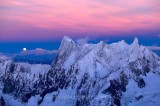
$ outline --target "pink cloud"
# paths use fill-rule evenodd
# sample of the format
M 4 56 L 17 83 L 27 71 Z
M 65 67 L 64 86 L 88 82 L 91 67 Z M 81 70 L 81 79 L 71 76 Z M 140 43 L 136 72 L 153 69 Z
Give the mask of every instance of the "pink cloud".
M 29 26 L 42 29 L 60 31 L 77 33 L 81 32 L 86 34 L 90 33 L 103 34 L 118 34 L 122 32 L 129 32 L 137 30 L 145 30 L 154 28 L 159 27 L 160 23 L 159 15 L 160 8 L 159 6 L 160 2 L 156 0 L 127 0 L 129 1 L 123 0 L 94 0 L 90 1 L 82 0 L 40 0 L 37 1 L 33 0 L 29 0 L 25 1 L 19 0 L 5 1 L 3 0 L 0 6 L 4 9 L 0 9 L 0 13 L 1 13 L 0 17 L 3 22 L 1 26 L 1 32 L 3 28 L 3 32 L 8 30 L 11 28 L 12 30 L 16 28 L 12 28 L 7 25 L 11 22 L 17 23 L 17 25 L 21 25 L 24 27 L 19 27 L 20 29 L 25 27 L 29 27 Z M 7 35 L 10 36 L 12 35 Z

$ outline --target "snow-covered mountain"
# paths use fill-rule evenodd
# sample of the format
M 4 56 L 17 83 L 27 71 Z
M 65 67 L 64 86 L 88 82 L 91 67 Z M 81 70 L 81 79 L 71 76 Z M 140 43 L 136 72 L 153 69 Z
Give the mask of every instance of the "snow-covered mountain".
M 101 41 L 97 44 L 89 44 L 79 45 L 72 40 L 68 37 L 64 37 L 62 41 L 55 60 L 53 62 L 50 69 L 48 68 L 51 66 L 41 65 L 32 65 L 24 63 L 15 63 L 10 60 L 4 60 L 2 59 L 0 64 L 2 68 L 0 68 L 0 72 L 2 89 L 2 95 L 4 99 L 8 104 L 12 105 L 11 100 L 20 105 L 26 105 L 30 106 L 35 105 L 46 106 L 111 106 L 115 105 L 119 106 L 138 105 L 160 105 L 159 98 L 160 100 L 160 90 L 158 89 L 160 86 L 160 58 L 154 53 L 148 49 L 144 46 L 139 45 L 137 37 L 130 46 L 124 41 L 116 42 L 118 43 L 107 44 Z M 21 67 L 25 67 L 21 71 Z M 12 98 L 10 100 L 7 98 Z
M 39 84 L 43 77 L 47 75 L 47 73 L 51 67 L 51 65 L 39 64 L 35 64 L 21 63 L 17 63 L 10 59 L 6 57 L 1 55 L 0 58 L 0 83 L 1 81 L 0 88 L 0 96 L 4 97 L 6 101 L 6 105 L 9 106 L 11 105 L 15 106 L 15 104 L 12 104 L 10 98 L 8 98 L 9 95 L 12 96 L 13 101 L 14 99 L 13 97 L 16 97 L 17 100 L 20 100 L 24 102 L 27 102 L 31 95 L 29 94 L 32 88 L 33 91 L 36 88 L 33 87 L 38 86 L 40 86 L 37 84 Z M 35 95 L 38 91 L 41 91 L 41 89 L 36 89 L 37 92 L 35 92 Z

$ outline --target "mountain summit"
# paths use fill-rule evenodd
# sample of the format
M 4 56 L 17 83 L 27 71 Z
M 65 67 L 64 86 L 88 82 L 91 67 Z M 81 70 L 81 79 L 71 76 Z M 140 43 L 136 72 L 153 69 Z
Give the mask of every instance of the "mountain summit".
M 37 66 L 31 65 L 21 64 L 21 68 L 17 68 L 19 65 L 19 63 L 15 63 L 10 60 L 5 60 L 1 61 L 0 66 L 4 68 L 0 68 L 0 72 L 2 87 L 2 95 L 7 103 L 8 97 L 4 95 L 11 95 L 16 98 L 21 101 L 19 104 L 24 105 L 24 103 L 31 105 L 31 100 L 35 105 L 47 106 L 45 105 L 54 106 L 59 106 L 57 105 L 66 106 L 110 106 L 117 105 L 115 106 L 142 105 L 156 105 L 160 104 L 159 100 L 160 98 L 159 94 L 160 76 L 160 58 L 154 53 L 148 49 L 144 46 L 140 46 L 136 37 L 131 45 L 128 44 L 124 41 L 120 41 L 116 43 L 106 44 L 102 41 L 96 44 L 85 44 L 81 46 L 77 44 L 70 38 L 66 36 L 62 41 L 56 57 L 50 69 L 48 69 L 48 66 L 41 66 L 38 73 L 34 72 L 37 70 L 31 70 Z M 25 77 L 31 75 L 34 77 Z M 11 85 L 16 85 L 16 86 L 9 87 Z M 41 68 L 44 70 L 41 72 Z M 154 99 L 150 99 L 153 97 L 154 95 Z

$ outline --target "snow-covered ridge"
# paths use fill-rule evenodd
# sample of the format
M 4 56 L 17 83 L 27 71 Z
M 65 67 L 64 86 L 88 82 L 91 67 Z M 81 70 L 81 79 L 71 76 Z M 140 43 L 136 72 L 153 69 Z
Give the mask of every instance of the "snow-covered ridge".
M 13 69 L 12 66 L 8 65 L 9 67 L 7 73 L 3 73 L 1 79 L 3 85 L 4 83 L 3 93 L 10 95 L 17 96 L 18 93 L 18 98 L 22 106 L 24 105 L 24 102 L 28 104 L 32 101 L 34 101 L 34 105 L 38 105 L 45 106 L 45 105 L 56 106 L 60 105 L 63 106 L 95 106 L 118 105 L 116 106 L 128 104 L 129 105 L 142 103 L 141 99 L 143 102 L 142 106 L 147 104 L 147 98 L 151 96 L 143 92 L 143 88 L 146 93 L 146 89 L 156 89 L 153 87 L 150 88 L 147 84 L 152 85 L 152 81 L 148 83 L 148 78 L 152 78 L 154 75 L 158 79 L 160 79 L 160 58 L 146 47 L 139 44 L 136 37 L 131 45 L 128 44 L 123 40 L 116 43 L 107 44 L 102 41 L 96 44 L 86 44 L 80 45 L 75 42 L 69 37 L 64 37 L 62 41 L 55 60 L 53 62 L 52 67 L 47 69 L 46 73 L 40 72 L 45 68 L 38 66 L 32 66 L 28 64 L 24 63 L 18 65 L 24 65 L 32 69 L 37 69 L 38 74 L 31 71 L 19 71 L 20 67 L 17 71 L 9 71 Z M 132 83 L 134 83 L 135 91 L 136 93 L 138 89 L 142 89 L 140 93 L 132 94 L 131 98 L 128 98 L 131 102 L 123 100 L 129 95 L 129 92 L 133 91 L 130 89 Z M 9 87 L 6 85 L 15 83 L 19 86 L 13 90 L 5 89 Z M 13 76 L 20 72 L 20 77 L 14 80 Z M 27 80 L 28 78 L 25 76 L 31 76 L 31 79 Z M 160 96 L 156 95 L 156 101 Z M 3 70 L 7 68 L 5 68 L 0 70 L 4 72 Z M 156 93 L 159 91 L 155 91 L 152 93 Z M 20 89 L 23 85 L 23 89 Z M 158 104 L 159 102 L 154 101 Z M 24 84 L 21 82 L 26 82 Z M 4 62 L 1 63 L 4 65 Z M 17 67 L 16 65 L 13 67 Z M 16 92 L 19 91 L 19 93 Z
M 13 61 L 11 58 L 4 58 L 4 56 L 0 56 L 0 91 L 0 98 L 1 96 L 5 98 L 6 98 L 6 106 L 14 105 L 15 104 L 10 101 L 13 100 L 15 101 L 12 96 L 15 96 L 19 101 L 19 98 L 22 98 L 24 101 L 27 100 L 26 94 L 29 94 L 26 92 L 29 92 L 31 88 L 32 90 L 35 89 L 34 86 L 38 86 L 39 85 L 34 85 L 39 82 L 42 76 L 46 76 L 46 75 L 51 68 L 51 65 L 41 64 L 31 64 L 19 62 L 18 63 Z M 6 96 L 3 94 L 9 94 L 8 96 L 6 95 Z M 36 89 L 36 90 L 41 91 L 40 89 Z M 10 99 L 8 98 L 5 97 L 10 97 Z M 8 101 L 10 102 L 7 102 Z
M 66 59 L 59 59 L 59 62 L 62 61 L 64 62 L 63 66 L 67 69 L 71 64 L 75 64 L 78 62 L 83 61 L 85 62 L 90 60 L 97 59 L 101 59 L 99 60 L 105 64 L 108 63 L 109 66 L 109 64 L 112 65 L 108 67 L 114 67 L 118 65 L 121 66 L 125 63 L 123 62 L 131 62 L 144 57 L 149 60 L 151 61 L 154 59 L 151 57 L 154 57 L 158 59 L 160 59 L 156 54 L 150 51 L 147 47 L 139 45 L 138 40 L 136 37 L 131 45 L 128 44 L 124 41 L 123 40 L 118 42 L 119 43 L 105 44 L 105 43 L 101 41 L 100 43 L 96 44 L 86 44 L 81 47 L 68 37 L 64 37 L 61 44 L 57 58 L 61 58 L 63 57 Z M 93 56 L 92 58 L 88 58 L 91 56 Z M 87 64 L 87 65 L 91 63 L 88 62 Z M 57 60 L 56 61 L 57 63 Z
M 159 75 L 160 71 L 160 58 L 146 47 L 141 45 L 139 45 L 138 40 L 136 37 L 131 45 L 128 44 L 124 41 L 123 40 L 116 43 L 108 44 L 106 44 L 102 41 L 97 44 L 89 44 L 79 45 L 74 42 L 74 41 L 67 37 L 67 39 L 66 40 L 66 36 L 62 41 L 57 57 L 53 65 L 53 72 L 56 68 L 56 70 L 65 69 L 65 72 L 73 84 L 74 83 L 76 79 L 76 84 L 71 86 L 76 86 L 77 88 L 77 93 L 74 95 L 82 96 L 82 94 L 80 93 L 86 92 L 85 96 L 93 96 L 93 98 L 88 100 L 84 99 L 77 99 L 72 105 L 78 104 L 81 105 L 85 105 L 88 103 L 92 106 L 92 104 L 102 105 L 111 104 L 109 105 L 114 104 L 118 105 L 121 104 L 120 100 L 122 96 L 123 95 L 118 95 L 117 93 L 113 94 L 112 93 L 118 90 L 118 93 L 122 93 L 125 92 L 126 86 L 130 81 L 130 79 L 135 81 L 136 82 L 138 87 L 142 88 L 145 87 L 145 83 L 149 82 L 145 82 L 142 76 L 146 76 L 148 72 L 155 73 Z M 102 100 L 104 99 L 97 99 L 102 97 L 102 95 L 106 97 L 106 101 Z M 111 87 L 115 87 L 116 86 L 121 86 L 119 87 L 114 89 L 114 90 L 109 88 Z M 108 95 L 107 97 L 106 92 L 111 93 L 111 96 Z M 95 87 L 91 87 L 93 82 L 94 86 Z M 86 80 L 87 81 L 83 82 L 85 78 Z M 116 96 L 119 99 L 115 99 Z M 70 73 L 70 75 L 67 74 Z M 101 104 L 98 103 L 100 102 Z M 69 106 L 71 105 L 70 103 Z

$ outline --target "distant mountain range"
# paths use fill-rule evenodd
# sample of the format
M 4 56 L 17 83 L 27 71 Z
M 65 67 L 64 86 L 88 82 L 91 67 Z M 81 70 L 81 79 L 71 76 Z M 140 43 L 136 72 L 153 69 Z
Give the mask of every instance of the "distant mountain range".
M 0 80 L 1 84 L 0 86 L 1 94 L 0 92 L 1 99 L 0 101 L 1 105 L 12 106 L 39 106 L 37 105 L 44 106 L 115 106 L 145 106 L 147 105 L 156 106 L 160 105 L 160 62 L 160 57 L 146 47 L 139 44 L 136 37 L 131 45 L 128 44 L 123 40 L 116 43 L 107 44 L 102 41 L 96 44 L 86 44 L 80 45 L 75 42 L 69 37 L 65 36 L 61 42 L 59 50 L 55 53 L 55 58 L 51 65 L 39 64 L 32 64 L 21 62 L 16 62 L 4 56 L 0 56 Z M 20 59 L 22 54 L 27 54 L 26 58 L 35 60 L 38 58 L 32 58 L 32 53 L 27 53 L 26 51 L 21 54 L 16 56 Z M 42 52 L 44 50 L 38 49 Z M 36 53 L 34 51 L 33 55 Z
M 33 64 L 52 64 L 52 63 L 55 58 L 57 51 L 58 50 L 52 50 L 52 51 L 39 48 L 35 48 L 37 49 L 23 51 L 19 53 L 13 54 L 2 54 L 8 56 L 10 59 L 11 57 L 13 61 L 16 62 L 23 62 Z

